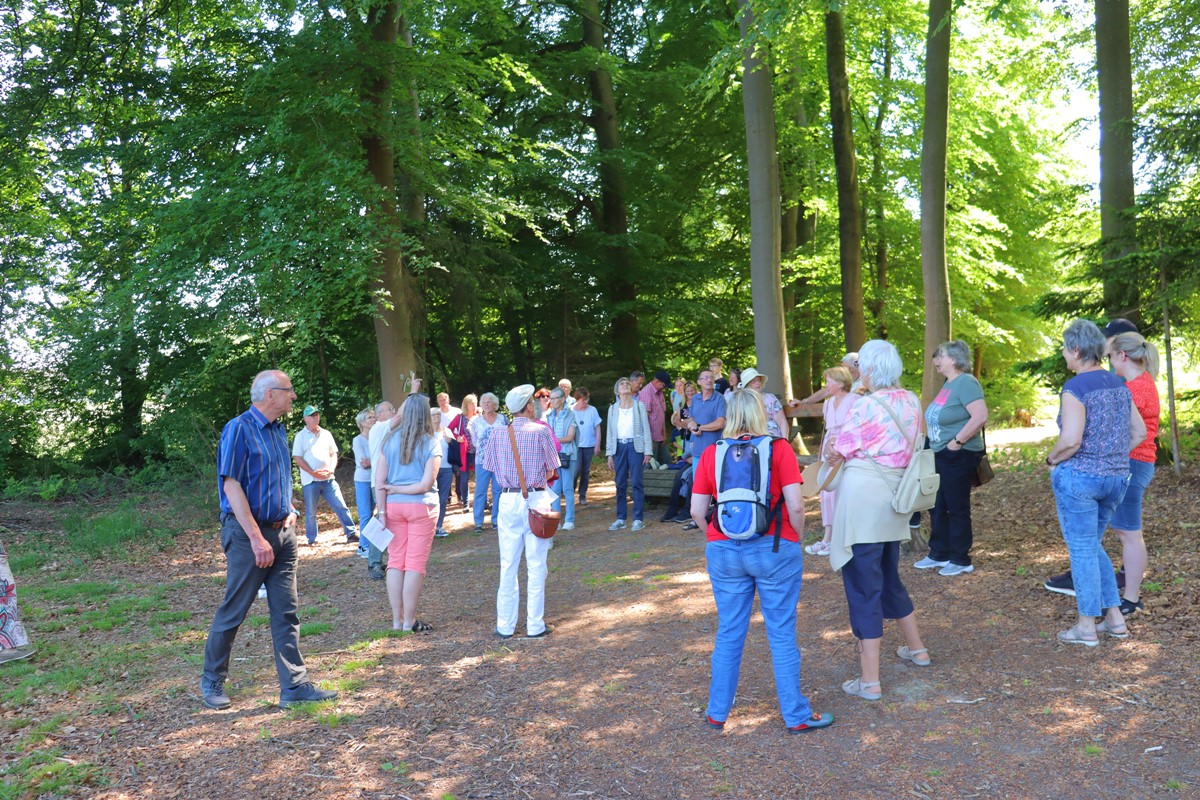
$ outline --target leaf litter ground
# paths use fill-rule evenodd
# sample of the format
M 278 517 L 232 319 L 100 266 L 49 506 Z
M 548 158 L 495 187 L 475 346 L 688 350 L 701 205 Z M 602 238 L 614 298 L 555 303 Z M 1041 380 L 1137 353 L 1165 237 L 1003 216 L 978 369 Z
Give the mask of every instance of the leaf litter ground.
M 834 728 L 798 737 L 785 735 L 778 715 L 767 642 L 757 613 L 747 641 L 738 698 L 723 736 L 702 729 L 715 615 L 699 533 L 657 521 L 662 506 L 648 508 L 646 530 L 611 533 L 613 484 L 601 481 L 573 531 L 558 535 L 551 556 L 545 608 L 554 634 L 543 641 L 492 637 L 497 559 L 494 532 L 473 533 L 469 513 L 449 516 L 450 538 L 436 541 L 419 615 L 437 628 L 433 634 L 393 637 L 383 583 L 367 580 L 365 567 L 327 514 L 318 547 L 302 549 L 299 576 L 304 651 L 313 679 L 342 690 L 337 702 L 296 712 L 280 711 L 264 601 L 257 602 L 235 645 L 230 681 L 233 709 L 216 713 L 200 706 L 197 685 L 205 632 L 222 594 L 223 560 L 215 527 L 180 535 L 168 549 L 94 563 L 64 578 L 52 567 L 18 582 L 31 596 L 21 603 L 42 653 L 24 667 L 0 667 L 6 690 L 0 739 L 8 774 L 0 797 L 217 798 L 240 796 L 346 798 L 1042 798 L 1200 797 L 1200 719 L 1191 706 L 1200 677 L 1200 558 L 1196 545 L 1200 475 L 1160 470 L 1145 503 L 1151 566 L 1145 612 L 1130 619 L 1131 638 L 1090 649 L 1056 644 L 1053 633 L 1073 622 L 1074 600 L 1044 591 L 1041 582 L 1067 565 L 1045 471 L 1016 466 L 974 495 L 976 573 L 948 579 L 902 567 L 934 664 L 924 669 L 890 656 L 901 641 L 893 623 L 884 631 L 883 700 L 873 704 L 842 694 L 839 683 L 858 672 L 840 579 L 821 557 L 806 557 L 798 630 L 805 690 L 817 710 L 836 714 Z M 11 556 L 57 537 L 53 507 L 9 504 L 0 515 Z M 129 623 L 112 622 L 114 605 L 126 595 L 154 599 Z M 98 583 L 123 595 L 83 599 L 67 590 Z M 810 501 L 806 525 L 815 537 L 820 513 Z

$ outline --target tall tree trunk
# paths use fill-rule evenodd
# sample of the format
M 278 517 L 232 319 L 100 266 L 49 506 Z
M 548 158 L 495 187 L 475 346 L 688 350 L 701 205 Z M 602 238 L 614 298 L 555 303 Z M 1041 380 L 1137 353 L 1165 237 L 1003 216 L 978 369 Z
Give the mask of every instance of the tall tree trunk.
M 806 146 L 795 146 L 781 152 L 781 196 L 783 209 L 781 223 L 781 258 L 785 260 L 814 241 L 817 218 L 816 211 L 808 207 L 805 200 L 813 186 L 811 149 Z M 783 307 L 793 393 L 795 397 L 806 397 L 812 393 L 813 373 L 813 311 L 807 304 L 798 316 L 795 311 L 797 302 L 803 299 L 808 290 L 808 276 L 800 275 L 783 286 Z M 809 119 L 805 103 L 799 92 L 800 80 L 794 90 L 798 96 L 792 118 L 799 130 L 808 129 Z
M 951 336 L 949 288 L 945 244 L 946 214 L 946 184 L 948 137 L 949 69 L 952 0 L 931 0 L 927 41 L 925 100 L 921 163 L 921 254 L 923 285 L 925 296 L 925 364 L 938 345 Z M 922 398 L 927 405 L 943 381 L 935 370 L 923 369 Z
M 627 242 L 628 228 L 624 167 L 620 150 L 618 118 L 611 74 L 603 66 L 603 57 L 607 52 L 599 0 L 582 0 L 583 40 L 585 47 L 594 50 L 594 66 L 589 70 L 588 77 L 593 107 L 589 120 L 596 135 L 599 154 L 600 202 L 600 227 L 607 240 L 605 249 L 609 278 L 607 282 L 611 305 L 618 309 L 611 319 L 611 337 L 614 358 L 621 368 L 643 368 L 638 321 L 636 314 L 637 288 L 631 277 L 635 271 Z
M 874 297 L 870 303 L 877 338 L 887 339 L 887 329 L 884 317 L 888 285 L 888 241 L 886 233 L 885 203 L 886 179 L 883 161 L 883 130 L 891 100 L 891 86 L 894 46 L 892 30 L 885 27 L 883 34 L 883 57 L 880 94 L 871 137 L 872 159 L 870 176 L 872 219 L 874 226 L 873 260 L 874 264 Z
M 1139 293 L 1134 267 L 1116 262 L 1133 252 L 1133 215 L 1135 203 L 1135 185 L 1133 169 L 1133 116 L 1129 0 L 1096 0 L 1097 75 L 1099 92 L 1101 237 L 1104 241 L 1103 295 L 1105 312 L 1111 317 L 1126 317 L 1140 326 Z
M 414 296 L 413 279 L 406 267 L 400 242 L 401 218 L 397 210 L 394 150 L 387 134 L 396 66 L 393 53 L 398 40 L 400 25 L 399 3 L 393 2 L 372 9 L 370 13 L 372 52 L 367 61 L 369 75 L 366 94 L 374 118 L 372 129 L 363 139 L 368 169 L 379 190 L 379 199 L 373 211 L 381 232 L 376 280 L 373 287 L 376 294 L 376 316 L 374 322 L 380 366 L 383 397 L 397 404 L 405 398 L 407 374 L 417 369 L 412 326 Z
M 739 0 L 741 34 L 743 41 L 743 105 L 747 144 L 751 231 L 750 263 L 757 368 L 773 380 L 772 392 L 782 394 L 785 400 L 791 395 L 791 379 L 785 332 L 781 277 L 781 207 L 776 130 L 770 68 L 764 57 L 766 48 L 746 43 L 754 23 L 754 15 L 749 0 Z
M 844 21 L 841 12 L 830 12 L 825 15 L 826 55 L 831 108 L 832 136 L 838 192 L 840 259 L 841 269 L 842 312 L 845 342 L 848 351 L 856 350 L 867 339 L 862 284 L 862 217 L 853 134 L 849 87 L 846 65 Z

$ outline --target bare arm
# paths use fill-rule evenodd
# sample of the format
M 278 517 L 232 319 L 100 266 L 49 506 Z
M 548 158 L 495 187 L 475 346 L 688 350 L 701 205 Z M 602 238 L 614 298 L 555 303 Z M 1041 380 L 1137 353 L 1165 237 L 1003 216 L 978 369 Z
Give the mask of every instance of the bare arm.
M 983 399 L 978 399 L 964 406 L 970 415 L 968 420 L 953 440 L 947 444 L 947 449 L 954 451 L 962 448 L 961 442 L 967 442 L 985 425 L 989 417 L 989 413 L 986 403 Z
M 423 494 L 431 490 L 436 480 L 437 471 L 440 467 L 441 458 L 440 453 L 432 456 L 426 461 L 424 473 L 421 480 L 415 483 L 393 485 L 386 483 L 386 475 L 381 476 L 380 481 L 387 495 L 395 494 L 416 495 Z
M 711 502 L 711 496 L 704 494 L 700 494 L 693 491 L 691 496 L 690 511 L 691 517 L 694 523 L 702 530 L 707 530 L 707 522 L 706 518 Z M 800 518 L 804 518 L 802 514 Z
M 1082 402 L 1072 394 L 1063 393 L 1061 409 L 1061 429 L 1060 436 L 1048 455 L 1047 460 L 1052 466 L 1069 459 L 1077 452 L 1081 445 L 1086 422 L 1086 411 Z
M 800 541 L 804 540 L 803 523 L 800 530 L 795 528 L 795 520 L 804 520 L 804 502 L 801 485 L 797 483 L 783 486 L 783 498 L 787 508 L 789 517 L 789 523 L 797 535 Z
M 1147 430 L 1145 422 L 1135 404 L 1132 406 L 1130 449 L 1131 451 L 1144 441 L 1147 436 Z

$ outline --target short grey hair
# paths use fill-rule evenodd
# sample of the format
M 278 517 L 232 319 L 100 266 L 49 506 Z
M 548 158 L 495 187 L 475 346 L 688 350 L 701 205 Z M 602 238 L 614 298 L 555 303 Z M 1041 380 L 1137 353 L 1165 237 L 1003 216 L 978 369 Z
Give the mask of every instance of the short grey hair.
M 1104 356 L 1106 345 L 1106 339 L 1098 327 L 1093 322 L 1083 319 L 1074 319 L 1066 328 L 1063 333 L 1063 344 L 1065 349 L 1076 352 L 1080 361 L 1085 364 L 1099 364 Z
M 375 413 L 369 408 L 361 411 L 356 415 L 356 422 L 360 427 L 365 423 L 368 418 Z
M 855 352 L 847 352 L 843 357 L 841 363 L 844 364 L 856 364 L 859 359 L 859 353 Z
M 479 396 L 479 402 L 480 408 L 486 402 L 491 402 L 493 406 L 494 410 L 498 410 L 500 406 L 500 402 L 496 394 L 490 392 L 486 392 Z
M 619 386 L 623 383 L 628 383 L 632 388 L 632 380 L 627 377 L 620 377 L 615 381 L 614 386 L 614 397 L 619 397 Z
M 262 402 L 266 397 L 270 389 L 278 388 L 279 382 L 278 375 L 280 371 L 276 370 L 264 370 L 256 375 L 252 382 L 250 397 L 252 403 Z
M 935 349 L 934 356 L 950 357 L 958 371 L 965 373 L 971 373 L 970 352 L 966 343 L 961 340 L 951 340 L 941 344 Z
M 566 393 L 561 387 L 556 387 L 550 391 L 550 399 L 565 399 Z
M 860 375 L 872 391 L 898 386 L 903 369 L 902 359 L 894 345 L 885 340 L 874 339 L 865 343 L 860 349 L 858 355 Z
M 395 410 L 394 405 L 390 401 L 384 400 L 379 403 L 375 405 L 374 409 L 377 416 L 387 409 Z

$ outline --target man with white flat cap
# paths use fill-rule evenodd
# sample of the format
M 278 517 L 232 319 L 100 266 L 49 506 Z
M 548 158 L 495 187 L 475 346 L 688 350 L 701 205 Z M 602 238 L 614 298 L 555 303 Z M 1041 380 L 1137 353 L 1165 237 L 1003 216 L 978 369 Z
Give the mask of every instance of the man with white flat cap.
M 504 640 L 514 635 L 518 620 L 520 595 L 518 575 L 521 556 L 524 551 L 527 573 L 526 637 L 532 639 L 541 638 L 551 633 L 544 620 L 544 594 L 548 554 L 553 540 L 534 537 L 528 522 L 528 508 L 533 507 L 548 507 L 551 497 L 546 486 L 557 477 L 559 461 L 550 429 L 537 421 L 533 385 L 524 384 L 513 389 L 506 396 L 505 404 L 513 419 L 510 428 L 516 439 L 516 446 L 528 491 L 528 500 L 523 495 L 511 438 L 507 435 L 491 435 L 479 457 L 481 467 L 495 475 L 502 489 L 496 516 L 500 557 L 500 568 L 495 635 Z

